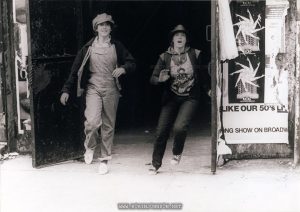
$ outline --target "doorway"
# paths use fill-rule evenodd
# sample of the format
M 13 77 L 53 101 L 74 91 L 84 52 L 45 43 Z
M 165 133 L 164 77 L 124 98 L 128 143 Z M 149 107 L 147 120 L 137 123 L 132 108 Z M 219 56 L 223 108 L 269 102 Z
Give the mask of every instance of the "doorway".
M 38 1 L 30 1 L 30 25 L 32 47 L 31 56 L 34 78 L 33 94 L 34 110 L 34 166 L 41 166 L 82 156 L 83 149 L 82 114 L 81 99 L 74 98 L 68 109 L 62 107 L 59 103 L 60 90 L 69 73 L 71 64 L 79 48 L 93 36 L 91 24 L 93 18 L 98 14 L 104 12 L 111 13 L 117 26 L 113 36 L 124 44 L 136 59 L 137 63 L 137 70 L 135 74 L 127 79 L 123 88 L 125 92 L 120 100 L 117 118 L 116 132 L 133 132 L 140 128 L 146 131 L 154 131 L 159 114 L 162 88 L 151 86 L 149 80 L 159 55 L 166 50 L 169 44 L 169 32 L 176 24 L 183 24 L 190 33 L 190 43 L 192 47 L 202 50 L 203 71 L 208 71 L 210 59 L 210 44 L 207 31 L 211 21 L 210 1 L 178 1 L 174 2 L 164 1 L 160 2 L 154 1 L 133 1 L 127 2 L 119 1 Z M 210 98 L 203 92 L 199 112 L 194 120 L 190 134 L 202 132 L 210 136 Z
M 129 127 L 134 128 L 138 126 L 153 127 L 156 123 L 160 108 L 161 88 L 149 85 L 149 80 L 159 55 L 167 49 L 170 42 L 169 33 L 172 28 L 178 24 L 182 24 L 190 31 L 190 40 L 191 46 L 202 51 L 203 71 L 208 71 L 207 68 L 210 61 L 210 42 L 208 41 L 206 29 L 210 24 L 211 19 L 210 12 L 210 1 L 193 1 L 187 2 L 183 1 L 169 2 L 155 2 L 147 1 L 139 2 L 135 1 L 129 2 L 113 2 L 83 2 L 83 28 L 85 36 L 83 40 L 87 40 L 92 36 L 91 21 L 97 14 L 104 12 L 112 14 L 118 26 L 114 34 L 115 37 L 123 42 L 133 55 L 137 62 L 137 70 L 135 76 L 128 78 L 125 89 L 124 98 L 121 99 L 118 114 L 117 128 Z M 210 101 L 207 95 L 203 94 L 203 99 L 199 115 L 202 115 L 197 120 L 205 120 L 206 124 L 210 118 L 209 113 L 206 111 L 210 109 Z

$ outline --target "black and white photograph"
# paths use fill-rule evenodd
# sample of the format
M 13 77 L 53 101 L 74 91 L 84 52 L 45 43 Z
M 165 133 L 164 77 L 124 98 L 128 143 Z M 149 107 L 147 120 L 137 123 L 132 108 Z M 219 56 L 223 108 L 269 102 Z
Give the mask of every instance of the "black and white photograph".
M 300 0 L 142 0 L 1 0 L 0 7 L 0 212 L 61 212 L 168 211 L 204 212 L 295 212 L 300 211 L 300 168 Z

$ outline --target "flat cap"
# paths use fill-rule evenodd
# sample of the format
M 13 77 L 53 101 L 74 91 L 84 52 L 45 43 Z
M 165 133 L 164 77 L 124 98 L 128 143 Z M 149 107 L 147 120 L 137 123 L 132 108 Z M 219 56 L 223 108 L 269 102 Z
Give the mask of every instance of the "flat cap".
M 114 24 L 114 20 L 113 22 L 112 16 L 105 13 L 103 13 L 98 15 L 93 19 L 92 23 L 94 31 L 96 31 L 97 25 L 105 22 L 110 22 L 113 26 Z

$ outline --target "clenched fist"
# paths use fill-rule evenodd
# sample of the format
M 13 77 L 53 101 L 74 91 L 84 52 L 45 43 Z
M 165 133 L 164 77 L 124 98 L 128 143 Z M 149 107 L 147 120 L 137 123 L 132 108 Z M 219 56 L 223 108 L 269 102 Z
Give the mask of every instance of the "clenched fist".
M 169 72 L 171 72 L 167 69 L 163 69 L 165 70 L 161 70 L 158 81 L 160 82 L 164 82 L 168 80 L 170 77 Z

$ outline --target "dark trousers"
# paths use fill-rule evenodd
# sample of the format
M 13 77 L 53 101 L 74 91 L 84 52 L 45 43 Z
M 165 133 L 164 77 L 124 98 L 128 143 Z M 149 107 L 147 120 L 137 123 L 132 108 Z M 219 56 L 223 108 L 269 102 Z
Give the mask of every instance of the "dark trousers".
M 157 169 L 161 166 L 167 143 L 168 138 L 169 138 L 172 127 L 173 126 L 174 141 L 173 146 L 173 155 L 178 155 L 182 154 L 186 138 L 189 125 L 197 109 L 198 101 L 189 97 L 182 97 L 173 95 L 166 104 L 162 107 L 158 123 L 156 134 L 156 139 L 154 145 L 154 149 L 152 157 L 152 165 Z

